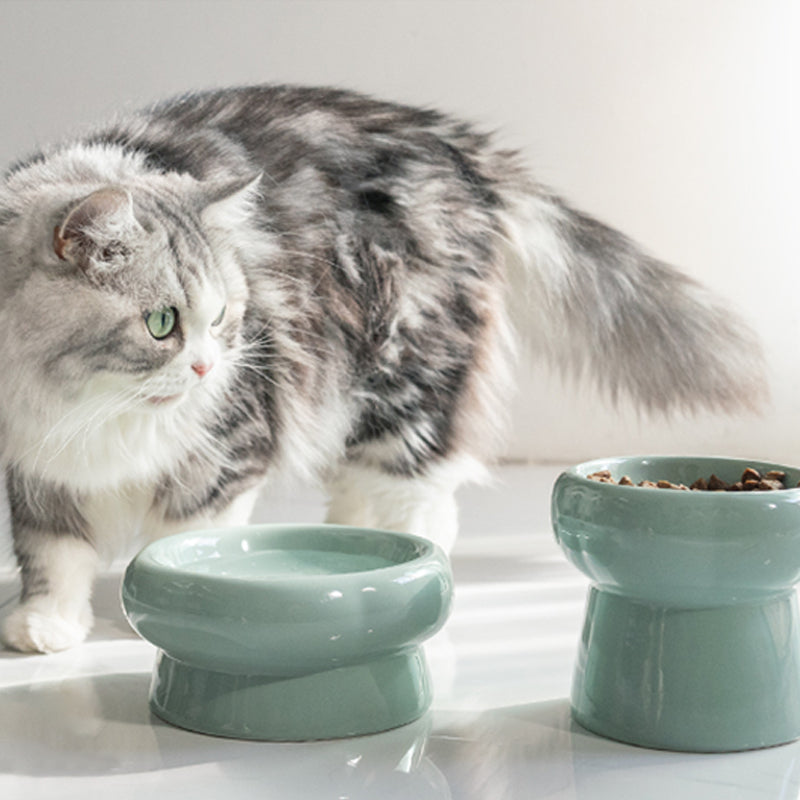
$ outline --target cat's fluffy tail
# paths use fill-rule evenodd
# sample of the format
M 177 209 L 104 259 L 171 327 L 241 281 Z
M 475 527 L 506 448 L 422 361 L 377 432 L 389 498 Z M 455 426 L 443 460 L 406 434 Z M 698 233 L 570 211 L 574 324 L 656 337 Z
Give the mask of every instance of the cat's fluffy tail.
M 503 217 L 504 234 L 512 251 L 510 261 L 523 269 L 512 272 L 512 316 L 526 342 L 564 372 L 578 377 L 587 374 L 615 400 L 627 393 L 639 407 L 649 410 L 694 410 L 700 406 L 728 411 L 757 409 L 767 397 L 762 353 L 756 335 L 714 295 L 695 281 L 646 254 L 624 235 L 568 206 L 560 197 L 538 190 L 509 195 Z

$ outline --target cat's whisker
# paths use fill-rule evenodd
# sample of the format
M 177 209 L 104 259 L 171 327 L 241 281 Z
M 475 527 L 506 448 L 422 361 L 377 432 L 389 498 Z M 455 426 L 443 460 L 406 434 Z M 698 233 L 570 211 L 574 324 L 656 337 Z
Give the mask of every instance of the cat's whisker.
M 102 404 L 94 410 L 92 414 L 84 419 L 82 424 L 51 454 L 48 460 L 53 461 L 59 457 L 72 443 L 80 437 L 82 442 L 81 452 L 87 452 L 87 438 L 95 431 L 102 428 L 106 421 L 123 413 L 130 402 L 131 396 L 130 389 L 124 389 L 109 398 Z
M 67 434 L 62 442 L 45 461 L 50 462 L 63 452 L 81 432 L 86 423 L 85 419 L 70 433 L 68 432 L 71 423 L 84 417 L 86 413 L 86 407 L 80 404 L 75 406 L 60 417 L 55 423 L 51 424 L 45 436 L 38 442 L 31 446 L 29 450 L 20 456 L 20 460 L 24 460 L 36 450 L 33 461 L 34 467 L 39 464 L 39 460 L 55 438 Z M 103 409 L 107 405 L 114 402 L 123 396 L 127 390 L 123 389 L 106 401 L 100 408 Z
M 276 334 L 273 328 L 265 326 L 260 333 L 249 336 L 249 341 L 238 348 L 249 353 L 257 353 L 258 357 L 266 361 L 273 360 L 277 363 L 286 361 L 284 354 L 277 355 L 275 342 Z M 332 347 L 321 338 L 315 342 L 307 340 L 303 343 L 299 357 L 313 355 L 319 357 L 326 357 L 332 355 Z M 281 336 L 277 338 L 284 339 L 288 337 Z

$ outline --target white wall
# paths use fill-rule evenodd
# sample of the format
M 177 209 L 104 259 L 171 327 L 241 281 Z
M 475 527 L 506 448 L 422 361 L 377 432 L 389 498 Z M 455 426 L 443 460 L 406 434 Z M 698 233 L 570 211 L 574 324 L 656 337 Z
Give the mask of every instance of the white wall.
M 800 56 L 800 5 L 790 0 L 411 0 L 63 0 L 1 0 L 0 5 L 0 165 L 46 141 L 110 113 L 182 90 L 244 82 L 285 81 L 344 85 L 402 101 L 439 106 L 501 131 L 501 142 L 523 149 L 538 175 L 584 209 L 626 231 L 652 251 L 712 285 L 742 310 L 766 342 L 774 399 L 762 418 L 639 421 L 633 411 L 617 412 L 539 372 L 530 369 L 515 407 L 511 454 L 549 459 L 572 459 L 615 452 L 658 451 L 724 452 L 800 463 L 800 402 L 797 374 L 800 315 L 794 277 L 800 198 Z

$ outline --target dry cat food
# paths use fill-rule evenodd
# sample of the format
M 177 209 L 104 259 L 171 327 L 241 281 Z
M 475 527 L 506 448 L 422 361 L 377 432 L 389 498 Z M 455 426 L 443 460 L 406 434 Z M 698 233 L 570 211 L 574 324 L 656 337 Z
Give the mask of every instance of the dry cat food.
M 654 481 L 644 480 L 636 484 L 626 475 L 615 481 L 608 470 L 601 470 L 588 475 L 588 479 L 604 483 L 609 483 L 624 486 L 635 486 L 649 488 L 659 488 L 688 491 L 770 491 L 786 489 L 786 473 L 778 470 L 768 471 L 762 475 L 759 471 L 751 467 L 747 467 L 739 480 L 733 483 L 728 483 L 713 474 L 707 479 L 701 477 L 689 486 L 678 484 L 665 480 Z

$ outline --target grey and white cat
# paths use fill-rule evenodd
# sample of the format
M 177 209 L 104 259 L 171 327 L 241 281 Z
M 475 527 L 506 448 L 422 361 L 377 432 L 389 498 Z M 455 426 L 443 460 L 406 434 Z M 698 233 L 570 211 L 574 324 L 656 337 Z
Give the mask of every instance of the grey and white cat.
M 624 390 L 645 408 L 746 406 L 758 393 L 763 376 L 751 333 L 697 284 L 637 249 L 627 238 L 578 211 L 530 179 L 514 154 L 493 148 L 488 137 L 439 113 L 380 102 L 342 90 L 265 86 L 192 94 L 166 102 L 12 166 L 0 188 L 0 427 L 15 550 L 22 577 L 21 602 L 4 623 L 6 643 L 22 651 L 55 651 L 81 642 L 92 625 L 91 588 L 99 564 L 138 542 L 191 527 L 246 522 L 259 487 L 272 475 L 288 473 L 323 482 L 330 491 L 329 521 L 411 531 L 451 546 L 456 533 L 455 490 L 463 481 L 478 478 L 495 449 L 507 407 L 515 345 L 512 316 L 545 356 L 568 371 L 589 371 L 612 396 Z

